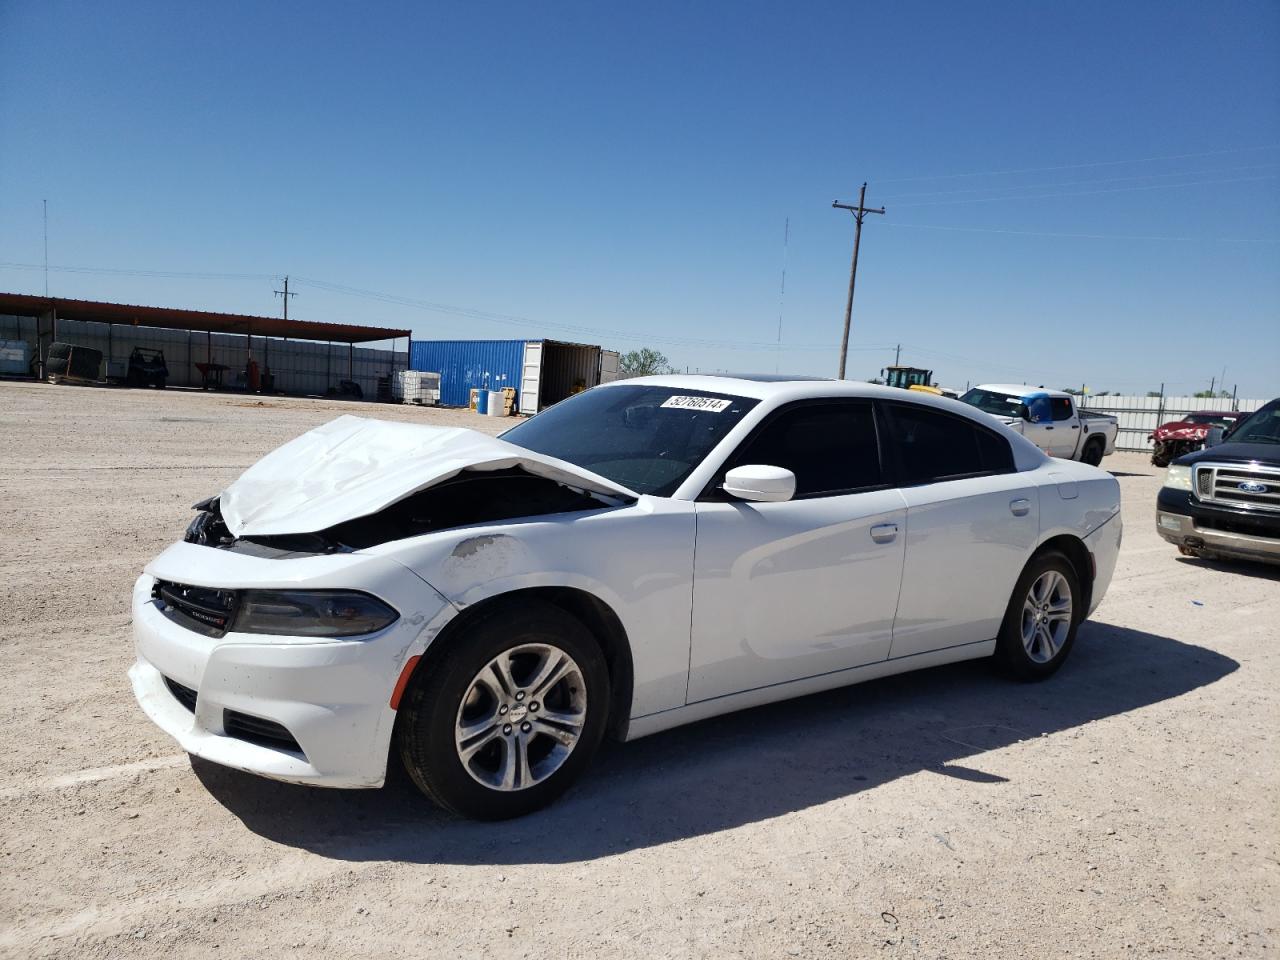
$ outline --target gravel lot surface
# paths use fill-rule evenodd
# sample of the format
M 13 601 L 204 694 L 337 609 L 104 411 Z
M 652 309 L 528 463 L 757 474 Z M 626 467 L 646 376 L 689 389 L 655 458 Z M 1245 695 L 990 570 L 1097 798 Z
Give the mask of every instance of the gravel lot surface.
M 1063 670 L 1046 684 L 1016 685 L 975 662 L 870 683 L 607 747 L 593 771 L 554 808 L 520 821 L 484 826 L 445 818 L 398 779 L 379 791 L 327 791 L 282 785 L 191 761 L 139 711 L 129 690 L 131 582 L 147 561 L 182 533 L 194 501 L 215 492 L 272 447 L 343 412 L 498 430 L 502 422 L 461 412 L 310 400 L 0 383 L 0 606 L 0 955 L 16 957 L 632 957 L 1275 957 L 1280 916 L 1280 570 L 1182 560 L 1152 529 L 1159 472 L 1136 453 L 1108 458 L 1123 487 L 1126 534 L 1115 583 Z

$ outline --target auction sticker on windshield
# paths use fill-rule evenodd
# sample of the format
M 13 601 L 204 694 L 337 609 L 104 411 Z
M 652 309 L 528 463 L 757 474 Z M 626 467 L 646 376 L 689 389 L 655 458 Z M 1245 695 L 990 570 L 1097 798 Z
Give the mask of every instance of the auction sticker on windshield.
M 716 413 L 720 413 L 731 405 L 732 400 L 698 396 L 672 395 L 660 405 L 664 408 L 674 408 L 698 410 L 703 410 Z

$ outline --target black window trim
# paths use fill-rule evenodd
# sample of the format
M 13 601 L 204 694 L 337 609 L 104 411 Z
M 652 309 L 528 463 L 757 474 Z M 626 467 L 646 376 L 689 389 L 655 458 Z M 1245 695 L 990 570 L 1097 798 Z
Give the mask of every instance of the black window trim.
M 896 400 L 888 401 L 876 400 L 877 406 L 884 406 L 884 419 L 886 423 L 894 477 L 906 477 L 900 457 L 900 445 L 898 441 L 898 429 L 894 414 L 894 407 L 922 409 L 960 422 L 999 441 L 1008 449 L 1010 470 L 990 470 L 938 476 L 923 481 L 896 483 L 896 487 L 904 489 L 957 480 L 993 476 L 1002 476 L 1018 472 L 1012 446 L 1006 437 L 973 419 L 925 404 Z
M 844 406 L 855 404 L 871 406 L 882 480 L 879 484 L 827 491 L 818 491 L 797 495 L 787 502 L 842 496 L 892 489 L 900 485 L 896 483 L 898 472 L 896 456 L 890 457 L 886 449 L 887 426 L 879 403 L 870 397 L 843 396 L 805 398 L 780 405 L 762 418 L 728 455 L 696 498 L 695 502 L 738 502 L 722 490 L 724 479 L 728 471 L 747 462 L 741 455 L 757 437 L 778 418 L 796 409 L 819 406 Z

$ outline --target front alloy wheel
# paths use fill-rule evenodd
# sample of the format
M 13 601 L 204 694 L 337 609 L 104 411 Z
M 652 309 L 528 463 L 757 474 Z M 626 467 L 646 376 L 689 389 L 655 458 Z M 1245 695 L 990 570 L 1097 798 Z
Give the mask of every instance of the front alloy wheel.
M 490 821 L 520 816 L 544 806 L 569 787 L 591 761 L 603 737 L 609 714 L 611 693 L 608 667 L 597 639 L 576 617 L 550 603 L 537 599 L 498 601 L 446 633 L 420 662 L 401 701 L 396 731 L 402 764 L 416 785 L 437 804 L 459 815 Z
M 500 653 L 477 674 L 459 708 L 455 730 L 455 741 L 458 757 L 467 772 L 481 784 L 499 791 L 521 790 L 542 782 L 561 768 L 579 742 L 587 712 L 587 688 L 581 669 L 569 654 L 552 644 L 526 644 Z

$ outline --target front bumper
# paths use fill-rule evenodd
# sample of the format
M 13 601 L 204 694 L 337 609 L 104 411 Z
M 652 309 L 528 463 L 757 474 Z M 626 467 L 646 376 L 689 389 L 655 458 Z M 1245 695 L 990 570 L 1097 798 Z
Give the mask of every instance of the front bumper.
M 1212 507 L 1199 503 L 1189 492 L 1163 487 L 1158 497 L 1156 515 L 1156 530 L 1162 538 L 1188 552 L 1198 552 L 1280 563 L 1280 515 Z
M 160 556 L 136 582 L 132 600 L 134 636 L 137 660 L 128 673 L 136 697 L 145 714 L 189 753 L 222 765 L 279 780 L 335 787 L 377 787 L 384 781 L 395 714 L 389 702 L 399 674 L 412 655 L 420 654 L 452 609 L 437 593 L 403 566 L 382 558 L 368 558 L 361 573 L 377 575 L 377 592 L 401 612 L 398 622 L 369 638 L 324 640 L 229 633 L 213 639 L 165 617 L 150 595 L 156 578 L 221 587 L 253 587 L 265 575 L 278 579 L 294 561 L 239 557 L 209 558 L 214 548 L 180 544 Z M 294 744 L 245 738 L 243 730 L 227 723 L 228 711 L 284 727 Z M 194 709 L 181 701 L 165 680 L 195 691 Z M 238 575 L 211 578 L 208 566 L 237 566 Z M 334 582 L 302 583 L 290 577 L 295 586 L 335 586 Z M 369 587 L 367 575 L 355 581 Z M 341 574 L 319 578 L 329 582 Z

